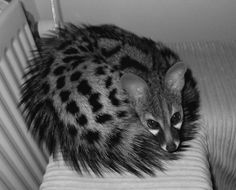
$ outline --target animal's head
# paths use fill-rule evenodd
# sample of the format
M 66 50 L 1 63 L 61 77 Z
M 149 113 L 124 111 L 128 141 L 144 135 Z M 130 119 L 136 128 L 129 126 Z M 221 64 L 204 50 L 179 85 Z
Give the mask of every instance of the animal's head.
M 121 80 L 121 84 L 124 90 L 127 92 L 131 102 L 139 117 L 144 127 L 152 133 L 165 151 L 172 152 L 176 151 L 179 147 L 180 143 L 179 133 L 182 125 L 183 119 L 183 113 L 181 97 L 181 92 L 185 84 L 184 77 L 187 67 L 182 63 L 176 63 L 170 68 L 169 68 L 161 82 L 157 74 L 150 74 L 149 79 L 149 83 L 145 82 L 142 78 L 134 74 L 129 73 L 122 76 Z

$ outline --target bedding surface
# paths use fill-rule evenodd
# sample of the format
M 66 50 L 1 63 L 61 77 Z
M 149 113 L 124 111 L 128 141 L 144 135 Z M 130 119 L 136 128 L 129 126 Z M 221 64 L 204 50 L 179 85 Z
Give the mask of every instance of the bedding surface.
M 205 139 L 204 135 L 200 134 L 195 140 L 188 142 L 192 147 L 187 151 L 183 153 L 183 158 L 177 161 L 173 161 L 166 164 L 166 171 L 164 172 L 157 171 L 156 177 L 149 177 L 139 178 L 133 175 L 127 173 L 123 175 L 113 174 L 105 174 L 104 178 L 100 178 L 92 175 L 80 177 L 76 172 L 72 170 L 67 167 L 62 159 L 61 153 L 57 155 L 57 160 L 55 160 L 51 157 L 44 176 L 44 180 L 40 188 L 40 190 L 102 190 L 145 190 L 159 190 L 163 189 L 174 190 L 211 190 L 211 182 L 208 162 L 206 156 L 206 148 Z

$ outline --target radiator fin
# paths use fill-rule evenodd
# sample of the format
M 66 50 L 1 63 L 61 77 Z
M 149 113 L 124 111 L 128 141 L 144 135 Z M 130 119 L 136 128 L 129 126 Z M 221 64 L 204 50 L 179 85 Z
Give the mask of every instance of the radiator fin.
M 27 70 L 28 63 L 27 62 L 28 58 L 32 57 L 32 52 L 36 47 L 20 3 L 17 1 L 12 1 L 10 5 L 1 13 L 0 22 L 1 33 L 0 34 L 0 189 L 34 190 L 39 189 L 48 159 L 48 155 L 47 152 L 40 149 L 35 141 L 27 130 L 27 128 L 24 117 L 22 113 L 23 107 L 19 107 L 19 103 L 21 95 L 20 91 L 20 87 L 24 82 L 23 78 L 24 74 Z

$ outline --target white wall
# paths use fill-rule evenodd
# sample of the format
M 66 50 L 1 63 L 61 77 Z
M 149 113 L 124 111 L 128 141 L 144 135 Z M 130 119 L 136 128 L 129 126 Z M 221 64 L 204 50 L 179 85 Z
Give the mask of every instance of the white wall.
M 63 14 L 64 20 L 69 21 L 76 21 L 95 24 L 102 23 L 114 23 L 139 34 L 166 41 L 172 41 L 176 42 L 181 41 L 212 40 L 236 40 L 236 0 L 60 0 Z M 50 0 L 35 0 L 41 19 L 51 19 Z

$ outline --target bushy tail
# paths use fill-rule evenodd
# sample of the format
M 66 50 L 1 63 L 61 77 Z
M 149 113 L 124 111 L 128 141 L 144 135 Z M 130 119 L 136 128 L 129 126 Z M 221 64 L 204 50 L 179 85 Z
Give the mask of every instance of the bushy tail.
M 67 164 L 73 168 L 80 173 L 87 172 L 92 172 L 99 176 L 103 176 L 104 171 L 109 171 L 116 172 L 121 174 L 125 172 L 129 172 L 141 178 L 145 174 L 151 175 L 155 175 L 156 170 L 165 170 L 165 161 L 170 160 L 174 160 L 179 157 L 179 153 L 169 153 L 162 150 L 159 144 L 155 139 L 153 135 L 141 128 L 137 133 L 133 134 L 133 128 L 131 132 L 130 129 L 132 127 L 136 127 L 138 128 L 143 126 L 122 126 L 122 128 L 114 128 L 113 133 L 109 136 L 101 147 L 96 147 L 96 145 L 87 145 L 89 144 L 78 145 L 77 138 L 71 136 L 65 133 L 61 135 L 60 143 L 63 157 Z

